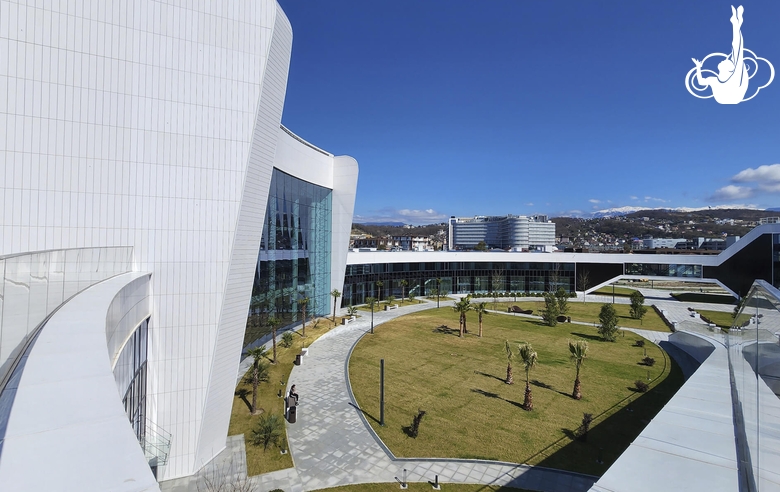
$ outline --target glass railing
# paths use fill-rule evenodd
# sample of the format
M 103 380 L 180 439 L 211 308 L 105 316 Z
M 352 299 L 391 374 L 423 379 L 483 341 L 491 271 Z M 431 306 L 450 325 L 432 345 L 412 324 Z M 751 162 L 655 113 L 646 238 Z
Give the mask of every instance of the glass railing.
M 42 251 L 0 257 L 0 390 L 4 388 L 13 369 L 24 351 L 36 334 L 39 326 L 62 304 L 74 295 L 96 283 L 116 275 L 132 271 L 133 247 L 106 247 Z
M 171 434 L 165 431 L 152 422 L 147 420 L 142 438 L 140 440 L 140 444 L 144 452 L 145 457 L 156 478 L 157 476 L 158 468 L 167 464 L 171 443 Z
M 780 475 L 777 471 L 780 451 L 780 338 L 780 292 L 765 281 L 755 281 L 726 338 L 729 355 L 734 412 L 735 432 L 741 489 L 750 491 L 773 490 L 780 488 Z

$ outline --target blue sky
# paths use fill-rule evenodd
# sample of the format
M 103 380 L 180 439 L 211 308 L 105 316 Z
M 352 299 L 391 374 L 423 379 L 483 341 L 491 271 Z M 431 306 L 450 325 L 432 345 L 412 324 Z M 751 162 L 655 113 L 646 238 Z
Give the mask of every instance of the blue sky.
M 361 165 L 354 221 L 396 220 L 418 224 L 442 221 L 451 216 L 521 214 L 586 215 L 595 210 L 625 206 L 698 207 L 737 204 L 764 208 L 780 206 L 780 75 L 753 99 L 736 105 L 720 105 L 712 99 L 696 99 L 685 88 L 685 74 L 710 52 L 731 52 L 731 3 L 719 0 L 681 1 L 509 1 L 364 0 L 340 1 L 279 0 L 293 27 L 293 49 L 283 123 L 303 138 L 335 154 L 351 154 Z M 780 1 L 746 1 L 742 31 L 746 46 L 780 70 Z M 749 89 L 768 79 L 767 65 L 760 65 Z

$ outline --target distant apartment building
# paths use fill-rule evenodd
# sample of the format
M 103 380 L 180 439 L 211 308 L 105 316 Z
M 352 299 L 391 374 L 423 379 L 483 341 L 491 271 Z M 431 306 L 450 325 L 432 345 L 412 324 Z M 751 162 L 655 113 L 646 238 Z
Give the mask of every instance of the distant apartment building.
M 359 249 L 373 249 L 393 251 L 403 250 L 404 251 L 425 251 L 433 249 L 431 239 L 424 236 L 402 236 L 368 237 L 364 236 L 362 237 L 355 237 L 351 238 L 351 247 Z
M 646 238 L 642 240 L 642 246 L 647 249 L 671 248 L 675 248 L 677 244 L 686 242 L 686 239 L 682 238 Z
M 546 215 L 524 216 L 510 215 L 503 216 L 476 216 L 472 218 L 456 217 L 450 217 L 448 225 L 449 229 L 448 242 L 450 250 L 459 250 L 474 249 L 482 240 L 490 249 L 519 250 L 551 250 L 555 243 L 555 224 L 549 220 Z
M 432 249 L 431 240 L 429 237 L 421 236 L 393 236 L 392 239 L 393 244 L 398 248 L 405 251 L 426 251 Z
M 780 217 L 766 217 L 760 219 L 759 222 L 760 225 L 767 224 L 775 224 L 780 223 Z

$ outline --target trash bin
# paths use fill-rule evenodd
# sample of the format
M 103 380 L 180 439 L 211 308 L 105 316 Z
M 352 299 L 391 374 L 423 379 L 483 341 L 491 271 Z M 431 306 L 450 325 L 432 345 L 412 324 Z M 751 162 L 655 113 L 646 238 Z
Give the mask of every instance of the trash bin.
M 292 423 L 296 423 L 297 417 L 297 406 L 290 406 L 288 410 L 288 422 L 292 424 Z
M 301 354 L 297 354 L 295 358 L 294 364 L 296 365 L 300 365 L 301 363 L 302 357 L 301 359 Z

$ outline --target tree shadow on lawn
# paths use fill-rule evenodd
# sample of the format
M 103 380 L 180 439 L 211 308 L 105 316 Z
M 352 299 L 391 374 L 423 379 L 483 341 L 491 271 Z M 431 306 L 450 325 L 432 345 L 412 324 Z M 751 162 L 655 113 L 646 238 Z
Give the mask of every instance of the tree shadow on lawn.
M 445 325 L 442 325 L 437 327 L 432 330 L 435 333 L 441 333 L 443 334 L 459 336 L 459 330 L 451 328 Z
M 508 403 L 520 408 L 524 408 L 523 407 L 522 403 L 517 402 L 500 397 L 498 394 L 490 392 L 485 391 L 474 387 L 471 391 L 478 394 L 491 398 L 501 400 Z
M 504 378 L 478 371 L 475 370 L 474 373 L 482 376 L 495 379 L 504 383 L 506 379 Z
M 638 393 L 632 388 L 630 394 L 599 415 L 595 415 L 593 426 L 589 429 L 586 443 L 576 437 L 576 430 L 561 429 L 565 435 L 542 450 L 524 460 L 525 463 L 533 462 L 540 466 L 555 468 L 593 475 L 601 476 L 628 447 L 652 419 L 674 395 L 684 382 L 682 372 L 677 364 L 665 355 L 665 364 L 671 364 L 670 373 L 664 381 L 645 393 Z M 600 420 L 601 416 L 621 405 L 626 406 L 604 420 Z M 582 415 L 573 415 L 574 422 L 578 422 Z M 601 457 L 602 465 L 596 462 Z
M 250 413 L 252 410 L 251 403 L 248 401 L 247 396 L 252 393 L 251 392 L 244 388 L 240 388 L 242 389 L 237 389 L 234 395 L 237 396 L 242 399 L 242 400 L 246 405 Z
M 571 395 L 572 394 L 561 391 L 555 389 L 554 387 L 550 385 L 537 380 L 531 380 L 531 384 L 540 388 L 547 389 L 555 392 L 559 394 L 567 397 L 571 397 Z
M 603 341 L 603 338 L 599 335 L 585 334 L 581 333 L 571 332 L 571 335 L 585 339 L 593 341 Z
M 375 423 L 380 424 L 380 421 L 372 415 L 367 412 L 351 402 L 349 402 L 349 405 L 356 409 L 368 418 L 369 418 L 375 422 Z

